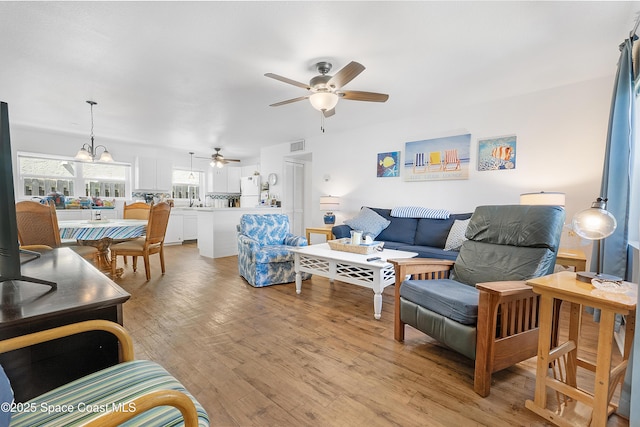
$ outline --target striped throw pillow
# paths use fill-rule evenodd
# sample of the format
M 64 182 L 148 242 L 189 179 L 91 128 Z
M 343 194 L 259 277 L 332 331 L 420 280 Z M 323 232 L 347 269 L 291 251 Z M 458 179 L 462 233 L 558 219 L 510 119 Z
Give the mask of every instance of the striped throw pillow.
M 433 209 L 421 207 L 411 206 L 407 206 L 405 207 L 397 207 L 392 209 L 390 214 L 392 217 L 407 218 L 418 218 L 441 219 L 448 219 L 450 215 L 449 211 L 444 209 Z

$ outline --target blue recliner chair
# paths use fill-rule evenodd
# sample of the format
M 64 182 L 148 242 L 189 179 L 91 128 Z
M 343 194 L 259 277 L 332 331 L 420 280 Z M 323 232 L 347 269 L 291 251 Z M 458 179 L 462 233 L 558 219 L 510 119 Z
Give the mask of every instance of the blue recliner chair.
M 307 246 L 307 241 L 305 237 L 292 235 L 289 231 L 289 220 L 287 215 L 281 214 L 243 214 L 238 227 L 238 266 L 240 275 L 246 279 L 248 283 L 255 287 L 261 287 L 285 283 L 295 282 L 294 259 L 294 254 L 289 251 L 289 247 Z M 307 273 L 302 273 L 302 281 L 312 277 Z

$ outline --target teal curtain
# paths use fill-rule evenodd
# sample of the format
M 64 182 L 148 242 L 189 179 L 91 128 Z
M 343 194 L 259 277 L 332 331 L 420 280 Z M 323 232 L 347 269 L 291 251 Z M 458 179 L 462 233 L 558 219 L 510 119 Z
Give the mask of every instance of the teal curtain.
M 601 242 L 600 264 L 601 272 L 625 278 L 630 281 L 632 272 L 631 266 L 632 260 L 628 246 L 629 193 L 635 137 L 634 133 L 635 99 L 632 59 L 633 44 L 636 37 L 630 37 L 620 45 L 621 54 L 614 86 L 606 145 L 601 191 L 601 197 L 608 199 L 607 210 L 613 214 L 617 221 L 618 226 L 613 234 Z M 619 412 L 626 417 L 630 417 L 632 363 L 629 364 L 621 395 Z M 597 263 L 597 251 L 594 247 L 591 270 Z M 597 321 L 599 313 L 594 313 Z M 640 390 L 635 390 L 636 395 Z
M 603 273 L 615 275 L 630 280 L 630 260 L 628 256 L 628 247 L 629 194 L 631 170 L 631 153 L 634 141 L 635 96 L 632 63 L 633 39 L 627 39 L 620 47 L 621 53 L 614 87 L 605 153 L 601 190 L 601 197 L 608 199 L 607 210 L 613 214 L 617 221 L 617 228 L 613 234 L 601 242 L 600 266 Z M 592 270 L 595 266 L 596 261 L 596 250 L 592 259 Z

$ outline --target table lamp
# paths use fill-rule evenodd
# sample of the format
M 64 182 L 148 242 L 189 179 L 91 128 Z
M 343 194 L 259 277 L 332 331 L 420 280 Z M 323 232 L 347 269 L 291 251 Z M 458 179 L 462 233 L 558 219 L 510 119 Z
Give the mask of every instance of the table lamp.
M 339 210 L 340 202 L 340 198 L 335 196 L 320 196 L 320 210 L 325 211 L 324 220 L 324 225 L 331 225 L 335 224 L 335 215 L 333 211 Z
M 581 237 L 589 240 L 593 240 L 597 241 L 597 258 L 596 272 L 577 272 L 576 278 L 581 281 L 591 283 L 592 279 L 597 278 L 605 280 L 617 281 L 622 279 L 618 277 L 600 273 L 600 265 L 601 243 L 603 239 L 613 234 L 617 226 L 616 218 L 606 210 L 606 203 L 608 199 L 599 198 L 593 203 L 591 207 L 579 212 L 575 214 L 572 220 L 573 231 Z
M 565 206 L 565 193 L 557 192 L 546 192 L 542 191 L 538 193 L 524 193 L 520 195 L 520 205 L 540 205 Z

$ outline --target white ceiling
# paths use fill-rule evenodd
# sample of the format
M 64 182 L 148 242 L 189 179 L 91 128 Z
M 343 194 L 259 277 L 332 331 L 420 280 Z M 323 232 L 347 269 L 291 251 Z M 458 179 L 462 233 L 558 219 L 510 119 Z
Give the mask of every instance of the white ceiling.
M 271 103 L 304 95 L 303 89 L 264 77 L 268 71 L 306 83 L 316 74 L 313 64 L 323 59 L 334 63 L 333 73 L 354 59 L 368 68 L 344 88 L 387 93 L 391 96 L 385 104 L 340 100 L 334 116 L 326 120 L 327 132 L 335 132 L 414 114 L 518 95 L 614 74 L 618 55 L 617 46 L 630 34 L 640 2 L 148 2 L 4 2 L 0 2 L 0 99 L 9 103 L 11 123 L 89 135 L 90 121 L 88 99 L 99 102 L 94 110 L 96 139 L 111 138 L 163 147 L 178 147 L 207 156 L 219 145 L 227 157 L 252 157 L 261 147 L 320 135 L 320 114 L 305 101 L 274 108 Z

